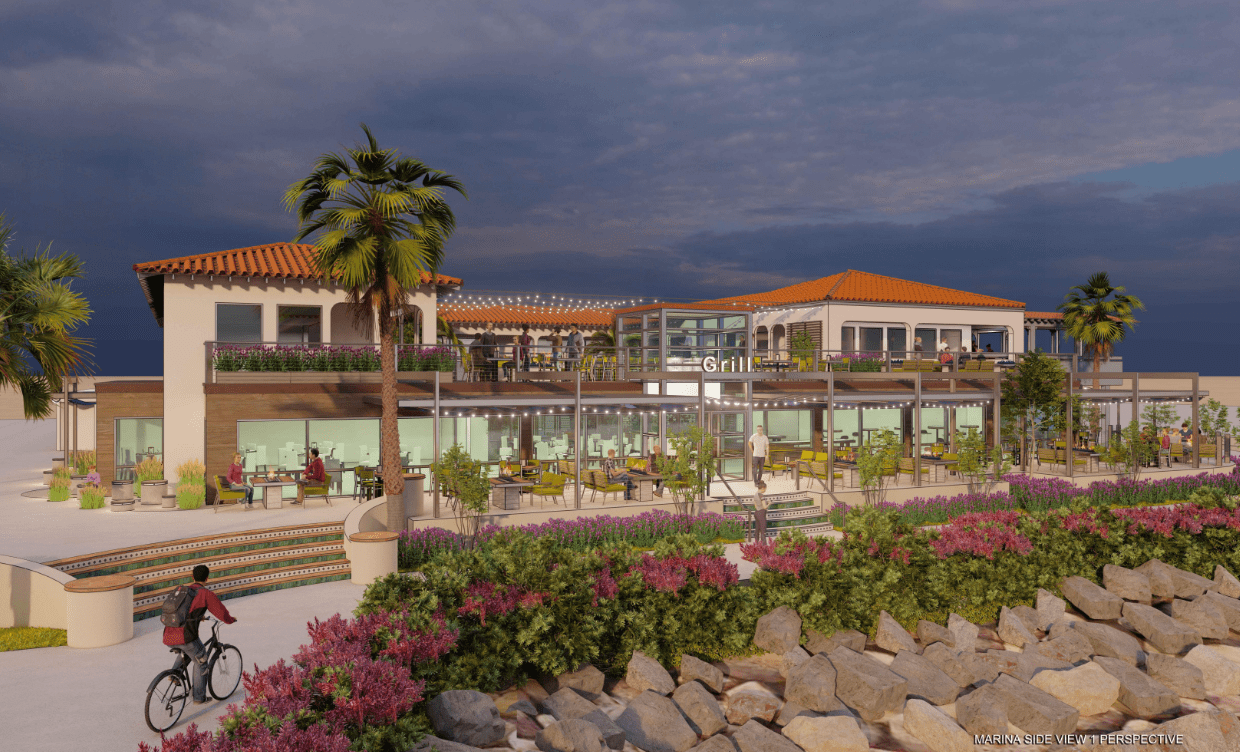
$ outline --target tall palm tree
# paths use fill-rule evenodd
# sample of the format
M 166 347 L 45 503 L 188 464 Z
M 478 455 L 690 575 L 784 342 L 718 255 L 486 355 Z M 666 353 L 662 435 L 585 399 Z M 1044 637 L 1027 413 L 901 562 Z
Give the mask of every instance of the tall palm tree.
M 345 154 L 327 153 L 319 157 L 311 174 L 288 187 L 283 200 L 288 210 L 296 212 L 300 225 L 294 243 L 314 235 L 316 272 L 326 280 L 333 279 L 346 288 L 348 305 L 360 330 L 369 335 L 378 321 L 382 378 L 381 460 L 384 467 L 384 487 L 393 496 L 404 492 L 397 415 L 395 334 L 398 314 L 409 312 L 408 295 L 422 283 L 422 273 L 436 274 L 442 262 L 444 243 L 455 229 L 455 216 L 443 196 L 445 187 L 467 196 L 461 182 L 393 149 L 382 149 L 368 127 L 361 124 L 367 142 L 347 150 Z
M 12 238 L 12 226 L 0 213 L 0 386 L 16 389 L 22 394 L 24 416 L 28 419 L 42 419 L 51 415 L 53 394 L 62 388 L 64 377 L 78 374 L 89 368 L 88 341 L 74 335 L 75 330 L 89 321 L 91 311 L 85 298 L 70 289 L 70 280 L 83 277 L 83 263 L 73 255 L 51 255 L 47 247 L 29 256 L 8 254 L 8 246 Z
M 1126 288 L 1112 286 L 1106 271 L 1093 274 L 1085 284 L 1072 287 L 1058 308 L 1064 315 L 1065 329 L 1070 337 L 1082 344 L 1086 354 L 1092 355 L 1094 374 L 1100 372 L 1100 362 L 1110 357 L 1115 344 L 1124 341 L 1128 330 L 1135 326 L 1134 310 L 1146 308 L 1136 296 L 1126 294 Z M 1101 385 L 1096 375 L 1093 381 L 1093 388 L 1097 389 Z

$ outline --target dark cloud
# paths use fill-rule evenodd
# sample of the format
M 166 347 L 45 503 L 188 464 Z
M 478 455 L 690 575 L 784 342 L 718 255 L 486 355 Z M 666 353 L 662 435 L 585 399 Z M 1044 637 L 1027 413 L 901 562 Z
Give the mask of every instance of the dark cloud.
M 1154 193 L 1137 186 L 1066 182 L 1075 176 L 1240 149 L 1240 103 L 1233 82 L 1239 59 L 1235 10 L 1226 3 L 892 0 L 867 3 L 741 2 L 547 3 L 442 0 L 422 3 L 291 0 L 79 3 L 21 0 L 0 6 L 0 203 L 28 241 L 48 240 L 87 259 L 98 316 L 129 316 L 126 342 L 157 338 L 129 268 L 138 261 L 288 239 L 295 225 L 278 201 L 286 185 L 307 172 L 317 155 L 356 141 L 359 120 L 373 125 L 381 139 L 465 180 L 472 200 L 456 202 L 461 229 L 449 248 L 452 269 L 475 287 L 706 296 L 772 287 L 851 266 L 1053 305 L 1065 287 L 1096 268 L 1110 268 L 1152 299 L 1222 306 L 1235 257 L 1235 185 Z M 1191 314 L 1178 314 L 1163 342 L 1186 341 Z M 1151 309 L 1141 331 L 1155 332 L 1173 308 Z M 121 337 L 110 324 L 98 330 L 101 341 Z

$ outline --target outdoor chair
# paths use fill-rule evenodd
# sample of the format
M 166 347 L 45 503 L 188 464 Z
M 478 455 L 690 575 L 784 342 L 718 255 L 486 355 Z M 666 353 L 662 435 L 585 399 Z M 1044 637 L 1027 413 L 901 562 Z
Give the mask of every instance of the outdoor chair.
M 360 504 L 364 500 L 370 501 L 374 496 L 377 486 L 377 481 L 374 469 L 359 465 L 353 468 L 355 476 L 355 486 L 353 496 Z
M 959 474 L 960 470 L 957 453 L 945 453 L 942 454 L 942 459 L 952 461 L 945 465 L 945 469 L 948 474 Z
M 236 504 L 242 502 L 247 494 L 243 491 L 235 491 L 231 490 L 228 483 L 219 475 L 214 476 L 217 493 L 217 499 L 214 505 L 216 513 L 223 504 Z
M 899 473 L 902 475 L 914 476 L 916 467 L 914 458 L 902 458 L 899 462 Z M 930 471 L 930 467 L 922 467 L 921 470 L 922 476 L 927 475 Z
M 788 468 L 787 464 L 774 462 L 773 456 L 769 455 L 766 458 L 764 466 L 764 471 L 774 476 L 777 473 L 782 475 L 787 472 Z
M 330 490 L 331 480 L 329 475 L 327 480 L 324 484 L 313 486 L 307 485 L 304 489 L 304 506 L 308 506 L 310 498 L 321 498 L 327 502 L 328 506 L 331 506 Z
M 627 461 L 627 467 L 632 470 L 646 471 L 647 460 L 638 458 L 629 458 Z
M 1202 443 L 1199 448 L 1199 458 L 1201 462 L 1209 461 L 1215 464 L 1217 457 L 1217 444 L 1208 444 Z
M 603 501 L 606 502 L 607 494 L 614 493 L 621 494 L 621 500 L 628 487 L 625 483 L 613 483 L 607 476 L 606 472 L 602 470 L 592 470 L 587 473 L 583 472 L 582 476 L 584 487 L 592 490 L 591 502 L 599 492 L 603 493 Z
M 848 372 L 850 369 L 850 365 L 851 359 L 847 357 L 844 357 L 837 360 L 830 361 L 830 370 L 836 372 Z
M 541 478 L 541 484 L 533 487 L 530 492 L 532 497 L 538 497 L 540 501 L 540 508 L 544 506 L 544 501 L 548 496 L 554 500 L 558 497 L 564 501 L 566 507 L 567 503 L 565 492 L 565 487 L 569 476 L 544 471 Z

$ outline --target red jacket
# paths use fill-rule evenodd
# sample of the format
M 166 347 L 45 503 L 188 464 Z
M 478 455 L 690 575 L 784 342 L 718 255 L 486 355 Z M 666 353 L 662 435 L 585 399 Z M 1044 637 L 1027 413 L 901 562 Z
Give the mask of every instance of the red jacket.
M 216 595 L 208 588 L 200 583 L 191 583 L 190 587 L 198 590 L 191 604 L 189 618 L 185 627 L 164 627 L 163 643 L 168 646 L 183 645 L 198 639 L 198 625 L 207 611 L 226 624 L 233 624 L 236 620 L 230 614 Z
M 324 465 L 321 457 L 316 457 L 311 460 L 302 477 L 308 481 L 316 481 L 321 482 L 326 480 Z
M 228 483 L 240 485 L 244 483 L 244 480 L 242 472 L 243 470 L 241 465 L 231 464 L 226 479 Z

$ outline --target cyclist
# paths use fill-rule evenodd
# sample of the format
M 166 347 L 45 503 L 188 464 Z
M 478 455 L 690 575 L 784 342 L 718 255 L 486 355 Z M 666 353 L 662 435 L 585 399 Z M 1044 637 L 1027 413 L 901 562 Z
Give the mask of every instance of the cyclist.
M 165 627 L 163 641 L 166 646 L 177 648 L 192 660 L 192 683 L 194 704 L 206 704 L 206 651 L 198 633 L 198 628 L 207 611 L 226 624 L 231 624 L 237 621 L 228 611 L 217 596 L 205 585 L 210 573 L 208 566 L 199 564 L 192 571 L 193 582 L 189 587 L 196 591 L 189 610 L 189 615 L 183 627 Z

